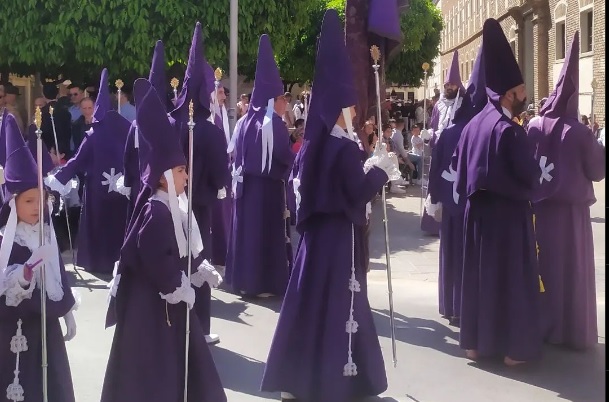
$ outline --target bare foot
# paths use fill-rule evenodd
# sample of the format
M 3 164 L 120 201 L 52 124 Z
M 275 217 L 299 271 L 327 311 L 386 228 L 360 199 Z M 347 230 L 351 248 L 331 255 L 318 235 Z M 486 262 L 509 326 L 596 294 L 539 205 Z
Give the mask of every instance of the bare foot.
M 519 361 L 509 358 L 511 357 L 506 356 L 504 359 L 504 364 L 510 367 L 516 366 L 519 365 L 526 363 L 525 361 Z
M 471 360 L 475 360 L 474 361 L 478 359 L 478 354 L 477 350 L 466 350 L 466 357 Z

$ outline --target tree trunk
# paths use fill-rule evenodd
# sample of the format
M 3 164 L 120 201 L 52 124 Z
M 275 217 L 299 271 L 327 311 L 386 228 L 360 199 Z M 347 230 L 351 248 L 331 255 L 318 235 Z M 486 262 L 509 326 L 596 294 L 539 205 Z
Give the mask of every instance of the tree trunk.
M 385 100 L 384 70 L 386 57 L 385 52 L 385 39 L 368 32 L 368 0 L 346 0 L 345 18 L 346 46 L 353 66 L 354 78 L 358 97 L 357 116 L 354 122 L 354 126 L 362 143 L 368 145 L 368 140 L 361 129 L 368 118 L 374 116 L 378 121 L 376 109 L 377 105 L 375 80 L 372 66 L 373 62 L 370 55 L 370 49 L 371 45 L 377 45 L 381 52 L 381 57 L 379 73 L 380 77 L 380 92 L 381 102 Z M 379 127 L 380 122 L 376 122 Z

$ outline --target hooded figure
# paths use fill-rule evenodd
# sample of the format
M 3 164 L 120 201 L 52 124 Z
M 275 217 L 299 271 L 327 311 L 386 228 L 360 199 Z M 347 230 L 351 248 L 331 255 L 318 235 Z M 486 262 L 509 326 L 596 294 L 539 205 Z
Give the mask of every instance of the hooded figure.
M 124 189 L 119 189 L 125 194 L 129 197 L 126 223 L 130 221 L 141 186 L 139 178 L 139 161 L 138 154 L 139 142 L 137 126 L 135 120 L 131 124 L 127 137 L 124 153 L 124 178 L 122 182 L 119 182 L 119 187 L 123 185 Z M 148 79 L 156 90 L 158 94 L 166 94 L 165 62 L 163 41 L 158 40 L 155 46 Z
M 502 357 L 508 366 L 540 358 L 542 342 L 539 321 L 539 301 L 540 283 L 536 256 L 531 197 L 539 179 L 539 169 L 523 128 L 512 121 L 512 116 L 520 113 L 526 104 L 526 92 L 522 76 L 509 44 L 498 22 L 489 18 L 483 25 L 484 58 L 484 71 L 489 102 L 464 128 L 451 163 L 456 173 L 456 191 L 460 199 L 465 197 L 464 228 L 464 253 L 462 295 L 460 325 L 460 345 L 471 359 L 482 357 Z
M 118 183 L 122 176 L 124 150 L 130 123 L 115 111 L 110 109 L 110 97 L 108 89 L 108 70 L 104 69 L 101 75 L 99 90 L 94 109 L 94 124 L 83 141 L 75 156 L 71 159 L 56 173 L 47 177 L 47 183 L 52 190 L 66 196 L 72 189 L 71 179 L 78 174 L 84 176 L 83 204 L 82 208 L 77 241 L 78 249 L 76 264 L 89 272 L 105 274 L 111 274 L 115 263 L 118 258 L 126 225 L 127 200 L 120 191 Z
M 212 89 L 207 86 L 205 71 L 206 60 L 204 56 L 201 24 L 197 22 L 193 35 L 187 67 L 181 92 L 178 97 L 175 108 L 170 114 L 175 120 L 174 125 L 182 143 L 185 155 L 188 155 L 189 143 L 189 102 L 193 102 L 194 117 L 193 142 L 193 177 L 189 178 L 192 186 L 192 201 L 194 214 L 198 222 L 204 246 L 202 253 L 203 257 L 214 264 L 212 250 L 211 215 L 213 205 L 220 199 L 226 197 L 226 188 L 229 184 L 230 176 L 228 169 L 228 159 L 225 136 L 221 130 L 208 120 L 210 116 L 210 94 Z M 207 282 L 201 288 L 197 289 L 197 296 L 198 302 L 195 308 L 198 316 L 201 321 L 206 338 L 209 343 L 219 342 L 219 336 L 211 333 L 211 288 Z M 220 282 L 210 284 L 216 287 Z
M 456 148 L 464 128 L 471 119 L 482 110 L 487 103 L 484 68 L 484 43 L 482 43 L 479 50 L 467 89 L 464 94 L 462 106 L 455 112 L 455 117 L 436 142 L 433 152 L 429 178 L 429 193 L 425 207 L 430 216 L 434 216 L 441 222 L 440 233 L 439 268 L 439 311 L 441 315 L 450 320 L 452 324 L 458 325 L 460 313 L 462 276 L 463 268 L 463 218 L 465 203 L 465 198 L 460 198 L 454 190 L 455 172 L 451 164 L 451 158 Z
M 214 202 L 212 209 L 211 220 L 212 244 L 212 260 L 214 265 L 225 267 L 229 238 L 230 238 L 232 199 L 230 191 L 227 191 L 227 196 Z M 213 69 L 207 62 L 205 66 L 206 72 L 206 76 L 207 88 L 211 90 L 210 101 L 211 102 L 210 109 L 212 111 L 210 119 L 225 135 L 225 153 L 228 153 L 228 146 L 230 142 L 230 131 L 227 110 L 225 105 L 226 99 L 225 89 L 222 85 L 221 81 L 216 81 Z M 229 176 L 230 174 L 230 160 L 226 159 L 228 163 L 226 167 Z
M 192 286 L 199 287 L 212 276 L 213 267 L 201 258 L 202 244 L 196 220 L 193 216 L 192 254 L 188 256 L 187 211 L 188 201 L 184 194 L 187 177 L 186 170 L 186 159 L 174 126 L 164 111 L 164 105 L 149 81 L 139 78 L 134 85 L 139 143 L 140 178 L 142 185 L 120 254 L 110 292 L 111 296 L 106 325 L 116 325 L 101 397 L 102 402 L 182 401 L 184 397 L 186 314 L 190 314 L 188 402 L 224 402 L 226 397 L 199 321 L 191 310 L 195 302 L 195 291 Z M 198 267 L 189 280 L 186 274 L 188 258 L 193 258 L 192 267 Z
M 13 115 L 4 116 L 5 131 L 6 159 L 4 166 L 4 174 L 7 196 L 0 210 L 0 346 L 0 388 L 6 391 L 6 398 L 11 401 L 43 402 L 41 356 L 42 345 L 41 338 L 41 264 L 45 265 L 44 272 L 46 284 L 47 349 L 48 365 L 48 402 L 70 402 L 75 400 L 67 353 L 64 342 L 73 338 L 77 330 L 72 312 L 77 306 L 59 252 L 52 222 L 45 216 L 45 234 L 45 245 L 40 247 L 38 215 L 39 198 L 37 165 L 21 134 Z M 64 338 L 59 320 L 63 316 L 69 333 Z M 45 212 L 52 209 L 49 201 Z
M 456 113 L 462 105 L 464 89 L 461 79 L 459 65 L 459 58 L 458 51 L 455 51 L 453 55 L 452 64 L 447 72 L 444 84 L 444 92 L 434 106 L 431 114 L 429 135 L 431 135 L 430 146 L 432 151 L 431 156 L 432 164 L 435 157 L 436 159 L 435 146 L 444 129 L 451 125 Z M 424 209 L 421 221 L 421 229 L 426 233 L 432 235 L 438 235 L 440 230 L 440 224 Z M 431 175 L 429 176 L 429 186 L 433 186 Z
M 283 86 L 274 57 L 269 37 L 263 34 L 260 38 L 254 87 L 248 111 L 239 131 L 236 131 L 235 156 L 233 171 L 233 185 L 234 201 L 231 236 L 227 258 L 226 281 L 234 291 L 250 296 L 284 295 L 289 275 L 289 263 L 287 249 L 290 239 L 286 229 L 286 183 L 295 157 L 291 150 L 288 130 L 282 119 L 287 104 L 283 96 Z
M 589 207 L 596 202 L 592 182 L 605 179 L 605 149 L 598 143 L 590 129 L 578 121 L 579 79 L 579 33 L 576 31 L 557 82 L 556 87 L 541 109 L 539 118 L 529 124 L 528 137 L 536 149 L 536 157 L 542 170 L 539 189 L 534 193 L 535 228 L 538 245 L 539 268 L 546 290 L 541 299 L 541 313 L 544 337 L 547 342 L 582 349 L 598 343 L 594 250 Z
M 353 135 L 352 121 L 357 100 L 351 64 L 345 46 L 342 26 L 335 10 L 328 10 L 324 17 L 317 55 L 311 102 L 304 137 L 304 143 L 298 157 L 297 176 L 294 180 L 297 202 L 297 228 L 301 237 L 288 287 L 271 347 L 262 383 L 262 391 L 282 391 L 282 401 L 294 400 L 310 402 L 346 402 L 366 396 L 378 395 L 387 389 L 387 382 L 382 355 L 367 296 L 366 273 L 366 260 L 363 250 L 365 241 L 366 205 L 389 179 L 383 168 L 362 165 L 360 151 Z M 391 166 L 391 162 L 379 160 L 380 166 Z

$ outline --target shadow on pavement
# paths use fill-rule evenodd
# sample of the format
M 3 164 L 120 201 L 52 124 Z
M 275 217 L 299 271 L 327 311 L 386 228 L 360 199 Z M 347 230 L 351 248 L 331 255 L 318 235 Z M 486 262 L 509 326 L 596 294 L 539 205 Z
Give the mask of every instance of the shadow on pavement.
M 394 313 L 396 332 L 396 340 L 400 342 L 436 350 L 455 357 L 463 357 L 463 353 L 457 344 L 447 342 L 448 338 L 458 342 L 458 332 L 454 331 L 450 328 L 434 320 L 412 317 L 408 317 L 398 313 Z M 388 310 L 384 310 L 372 309 L 378 336 L 387 338 L 391 338 L 389 315 Z
M 542 361 L 512 368 L 507 367 L 500 361 L 483 361 L 479 363 L 468 363 L 474 367 L 507 378 L 520 382 L 528 384 L 557 393 L 559 397 L 569 401 L 576 402 L 601 401 L 605 400 L 605 355 L 606 349 L 605 344 L 599 344 L 587 351 L 575 351 L 549 345 L 544 348 L 544 355 Z
M 392 204 L 388 202 L 387 207 L 388 230 L 390 245 L 390 250 L 392 254 L 400 251 L 427 251 L 427 246 L 438 241 L 438 236 L 428 236 L 420 230 L 420 215 L 407 211 L 397 210 Z M 382 203 L 380 199 L 374 203 L 371 219 L 370 250 L 370 258 L 376 259 L 384 257 L 385 253 L 385 242 Z
M 265 362 L 259 361 L 232 351 L 219 347 L 212 347 L 211 350 L 216 366 L 221 378 L 224 388 L 237 392 L 261 397 L 272 398 L 272 394 L 260 392 L 260 386 L 265 366 Z M 272 399 L 277 400 L 279 395 Z

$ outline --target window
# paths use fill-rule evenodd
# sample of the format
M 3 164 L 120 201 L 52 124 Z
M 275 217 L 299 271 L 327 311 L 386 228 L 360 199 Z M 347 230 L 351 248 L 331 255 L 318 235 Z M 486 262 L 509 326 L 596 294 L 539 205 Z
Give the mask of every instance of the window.
M 516 41 L 517 39 L 516 26 L 513 25 L 510 29 L 509 34 L 509 40 L 510 46 L 515 57 L 517 57 L 516 50 Z
M 555 43 L 556 49 L 556 60 L 561 60 L 565 58 L 566 50 L 566 24 L 567 4 L 561 1 L 561 2 L 557 4 L 554 10 L 555 31 L 556 37 Z
M 585 53 L 593 51 L 593 4 L 592 0 L 580 0 L 580 14 L 581 50 L 580 48 L 581 53 Z

